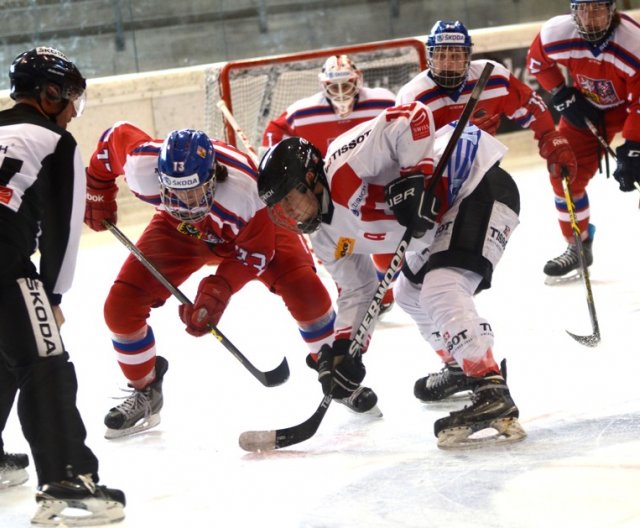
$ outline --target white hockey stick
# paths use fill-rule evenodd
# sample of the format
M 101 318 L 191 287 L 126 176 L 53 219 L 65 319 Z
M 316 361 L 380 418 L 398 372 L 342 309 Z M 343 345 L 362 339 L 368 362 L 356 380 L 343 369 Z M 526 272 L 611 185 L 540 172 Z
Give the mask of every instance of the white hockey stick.
M 240 139 L 246 149 L 248 154 L 257 166 L 259 163 L 259 158 L 258 154 L 252 145 L 249 139 L 244 132 L 227 106 L 224 100 L 221 99 L 217 104 L 225 119 L 233 129 L 235 133 Z

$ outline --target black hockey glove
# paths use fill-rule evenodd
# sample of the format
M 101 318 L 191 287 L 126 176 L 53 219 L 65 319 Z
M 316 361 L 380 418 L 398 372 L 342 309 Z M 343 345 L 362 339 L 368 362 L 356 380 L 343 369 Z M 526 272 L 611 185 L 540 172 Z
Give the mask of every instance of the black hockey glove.
M 396 217 L 399 223 L 411 230 L 412 238 L 422 238 L 427 231 L 434 228 L 437 215 L 440 209 L 440 203 L 437 197 L 428 198 L 424 190 L 424 174 L 414 174 L 405 177 L 401 177 L 388 184 L 385 188 L 385 201 Z
M 620 190 L 624 192 L 629 192 L 635 190 L 635 182 L 640 183 L 640 143 L 628 140 L 616 149 L 617 161 L 617 167 L 613 174 L 614 178 L 618 181 Z
M 564 85 L 551 96 L 551 103 L 555 110 L 557 111 L 574 126 L 580 128 L 587 128 L 584 118 L 587 118 L 597 127 L 600 120 L 600 110 L 591 104 L 582 94 L 577 88 Z
M 341 399 L 349 397 L 360 385 L 366 374 L 366 370 L 360 356 L 353 358 L 349 353 L 349 348 L 351 341 L 347 339 L 337 339 L 332 346 L 323 344 L 318 355 L 318 378 L 322 386 L 323 393 L 337 399 Z

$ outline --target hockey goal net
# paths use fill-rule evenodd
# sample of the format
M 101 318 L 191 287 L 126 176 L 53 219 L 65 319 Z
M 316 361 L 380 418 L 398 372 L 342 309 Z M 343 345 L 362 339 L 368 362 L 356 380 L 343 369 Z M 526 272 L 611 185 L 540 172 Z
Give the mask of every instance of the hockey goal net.
M 292 103 L 301 98 L 309 96 L 320 90 L 318 75 L 327 57 L 339 54 L 348 54 L 363 74 L 365 87 L 384 87 L 396 93 L 400 87 L 426 68 L 426 55 L 424 42 L 414 38 L 385 41 L 256 59 L 228 62 L 219 70 L 210 72 L 207 82 L 205 117 L 207 131 L 246 151 L 234 133 L 233 128 L 225 124 L 216 106 L 217 101 L 223 99 L 253 147 L 257 148 L 260 144 L 263 131 L 270 120 L 277 117 Z

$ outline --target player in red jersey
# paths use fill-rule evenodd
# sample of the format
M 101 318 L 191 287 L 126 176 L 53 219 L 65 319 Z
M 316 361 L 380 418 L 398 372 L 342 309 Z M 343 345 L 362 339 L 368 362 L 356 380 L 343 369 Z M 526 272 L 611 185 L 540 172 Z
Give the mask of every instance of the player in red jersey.
M 593 263 L 592 247 L 594 228 L 590 223 L 589 199 L 586 188 L 601 162 L 604 149 L 588 125 L 593 125 L 601 138 L 608 142 L 620 131 L 625 141 L 617 150 L 617 167 L 613 174 L 623 192 L 633 191 L 640 177 L 640 26 L 627 15 L 617 12 L 615 0 L 571 0 L 571 14 L 554 17 L 545 23 L 531 45 L 528 53 L 527 66 L 543 88 L 552 93 L 552 104 L 561 114 L 559 130 L 568 140 L 577 158 L 577 176 L 569 185 L 575 204 L 575 211 L 582 238 L 587 264 Z M 547 275 L 557 277 L 572 275 L 580 267 L 563 190 L 560 181 L 551 179 L 561 231 L 568 243 L 566 251 L 558 257 L 548 261 L 544 270 Z M 560 67 L 566 67 L 572 81 L 568 84 Z
M 200 336 L 208 333 L 208 325 L 217 325 L 231 297 L 250 280 L 258 279 L 282 299 L 298 325 L 303 338 L 313 353 L 332 338 L 335 315 L 330 297 L 316 273 L 310 253 L 300 237 L 274 225 L 257 194 L 255 165 L 245 154 L 222 142 L 209 139 L 204 132 L 189 129 L 171 132 L 165 141 L 155 139 L 131 124 L 121 122 L 106 131 L 100 139 L 87 170 L 87 204 L 85 223 L 97 231 L 104 229 L 103 220 L 116 221 L 116 178 L 123 174 L 131 191 L 139 198 L 157 206 L 157 210 L 136 245 L 172 284 L 179 285 L 204 266 L 217 265 L 216 273 L 202 279 L 193 305 L 181 305 L 179 314 L 191 335 Z M 152 308 L 162 306 L 171 293 L 131 254 L 121 269 L 107 297 L 104 309 L 105 321 L 111 332 L 118 363 L 134 392 L 124 403 L 110 410 L 105 419 L 108 439 L 143 431 L 159 423 L 159 412 L 162 407 L 162 379 L 168 367 L 167 360 L 156 354 L 156 342 L 148 320 Z
M 335 55 L 327 58 L 319 75 L 319 80 L 322 90 L 309 97 L 298 100 L 289 106 L 279 117 L 268 124 L 262 137 L 262 150 L 273 146 L 285 138 L 294 136 L 301 137 L 315 145 L 324 156 L 331 141 L 351 128 L 376 116 L 385 109 L 395 105 L 395 95 L 390 91 L 382 87 L 370 88 L 364 86 L 362 73 L 347 55 Z M 388 266 L 388 259 L 383 256 L 372 256 L 380 280 Z M 381 305 L 381 313 L 389 311 L 393 304 L 393 291 L 389 288 Z

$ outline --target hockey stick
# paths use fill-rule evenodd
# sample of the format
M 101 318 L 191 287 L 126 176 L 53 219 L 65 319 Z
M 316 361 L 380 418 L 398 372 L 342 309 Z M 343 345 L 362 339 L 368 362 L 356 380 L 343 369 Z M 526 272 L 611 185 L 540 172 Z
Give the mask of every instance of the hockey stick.
M 253 147 L 250 141 L 229 109 L 224 100 L 221 99 L 217 104 L 225 119 L 233 129 L 238 136 L 245 147 L 249 156 L 256 165 L 256 167 L 259 163 L 259 158 L 257 153 Z
M 595 307 L 588 269 L 584 253 L 584 249 L 580 231 L 577 222 L 572 194 L 569 187 L 568 177 L 564 174 L 562 178 L 562 183 L 574 237 L 580 265 L 586 291 L 588 305 L 592 328 L 592 334 L 587 336 L 582 336 L 574 334 L 566 330 L 567 333 L 578 342 L 587 346 L 594 347 L 599 344 L 601 337 Z
M 289 376 L 289 368 L 286 356 L 276 368 L 270 371 L 262 371 L 258 369 L 213 325 L 209 325 L 208 330 L 226 349 L 230 351 L 235 358 L 259 381 L 264 385 L 268 387 L 278 386 L 286 381 Z M 103 224 L 141 263 L 163 286 L 183 304 L 192 304 L 190 300 L 161 273 L 131 241 L 121 230 L 108 220 L 104 220 Z
M 277 449 L 296 444 L 311 438 L 317 431 L 327 411 L 332 400 L 331 395 L 325 395 L 313 415 L 303 422 L 297 425 L 283 429 L 264 431 L 247 431 L 242 433 L 239 438 L 239 446 L 246 451 L 265 451 Z M 359 354 L 366 340 L 367 335 L 371 332 L 379 314 L 382 299 L 394 276 L 400 267 L 411 239 L 411 230 L 407 229 L 401 239 L 388 268 L 378 285 L 377 289 L 364 317 L 357 330 L 355 336 L 350 345 L 349 352 L 353 357 Z M 487 63 L 470 95 L 461 115 L 433 173 L 430 186 L 426 191 L 431 196 L 435 191 L 435 187 L 443 175 L 447 164 L 478 102 L 493 69 L 493 64 Z

